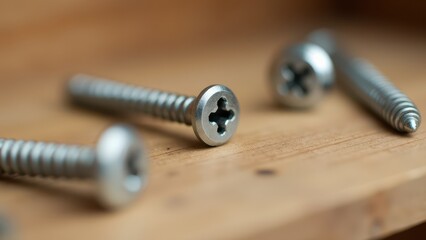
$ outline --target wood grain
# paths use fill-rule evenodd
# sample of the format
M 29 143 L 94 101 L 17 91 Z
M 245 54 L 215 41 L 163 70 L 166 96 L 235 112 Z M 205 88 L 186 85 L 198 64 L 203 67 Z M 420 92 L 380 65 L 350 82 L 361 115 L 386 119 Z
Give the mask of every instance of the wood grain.
M 272 56 L 280 46 L 289 44 L 295 36 L 301 36 L 308 31 L 307 25 L 299 24 L 242 38 L 230 39 L 174 51 L 145 55 L 143 49 L 126 54 L 113 52 L 105 55 L 100 51 L 88 51 L 88 60 L 81 55 L 82 63 L 77 63 L 77 54 L 69 59 L 75 66 L 65 63 L 66 55 L 53 67 L 49 66 L 50 60 L 39 64 L 17 58 L 11 63 L 2 57 L 0 62 L 9 64 L 0 83 L 1 135 L 5 137 L 31 139 L 81 144 L 93 144 L 101 131 L 114 122 L 123 121 L 135 124 L 146 141 L 151 161 L 150 184 L 143 196 L 132 206 L 120 212 L 103 212 L 90 201 L 92 187 L 87 183 L 44 180 L 30 181 L 25 178 L 0 178 L 0 208 L 15 222 L 18 236 L 22 239 L 281 239 L 368 239 L 385 236 L 426 220 L 426 132 L 423 127 L 413 136 L 400 136 L 346 96 L 339 88 L 334 89 L 318 107 L 308 111 L 289 111 L 275 105 L 268 90 L 266 74 Z M 241 122 L 237 133 L 230 143 L 216 148 L 207 148 L 197 141 L 190 127 L 153 120 L 147 117 L 134 117 L 112 116 L 67 106 L 62 92 L 63 82 L 68 73 L 78 70 L 127 82 L 195 95 L 208 84 L 223 83 L 235 91 L 241 103 Z M 426 36 L 411 33 L 390 31 L 378 26 L 342 22 L 333 25 L 353 52 L 372 61 L 417 103 L 421 113 L 426 109 L 425 80 Z M 20 47 L 37 51 L 40 42 L 22 42 L 10 47 L 6 56 L 27 56 Z M 58 48 L 73 39 L 72 35 L 56 40 Z M 51 60 L 58 55 L 51 48 L 49 52 Z M 93 61 L 104 57 L 108 60 Z
M 189 47 L 223 39 L 230 39 L 242 34 L 254 34 L 260 30 L 274 29 L 285 21 L 293 21 L 301 17 L 304 19 L 323 15 L 327 8 L 326 1 L 302 0 L 291 2 L 276 0 L 184 0 L 180 1 L 162 0 L 147 0 L 143 1 L 127 0 L 102 0 L 82 1 L 66 0 L 62 1 L 46 0 L 42 2 L 23 0 L 5 1 L 0 2 L 0 51 L 2 55 L 0 59 L 0 72 L 8 79 L 49 72 L 59 69 L 78 69 L 113 58 L 135 54 L 136 50 L 146 55 L 161 51 L 166 53 L 178 47 Z M 304 15 L 298 14 L 303 9 Z

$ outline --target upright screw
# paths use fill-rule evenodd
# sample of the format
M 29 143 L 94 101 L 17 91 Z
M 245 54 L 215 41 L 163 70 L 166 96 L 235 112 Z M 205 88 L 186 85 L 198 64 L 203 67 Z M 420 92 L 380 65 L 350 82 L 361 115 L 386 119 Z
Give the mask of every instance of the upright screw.
M 40 142 L 5 139 L 0 139 L 0 174 L 14 174 L 45 177 L 66 178 L 94 179 L 97 183 L 98 199 L 103 206 L 114 209 L 125 205 L 135 199 L 141 191 L 146 186 L 147 170 L 147 158 L 143 149 L 141 140 L 137 135 L 135 130 L 127 126 L 121 125 L 116 125 L 107 129 L 101 136 L 95 149 L 87 147 Z
M 271 67 L 270 76 L 271 83 L 274 94 L 279 103 L 285 106 L 295 108 L 305 108 L 310 107 L 318 103 L 323 96 L 331 87 L 334 82 L 334 70 L 332 61 L 327 52 L 320 47 L 309 43 L 304 43 L 291 46 L 285 49 L 277 55 Z
M 417 130 L 421 122 L 421 116 L 415 104 L 404 94 L 399 90 L 384 76 L 370 64 L 364 60 L 358 59 L 352 59 L 341 50 L 332 35 L 328 31 L 320 30 L 311 34 L 309 38 L 311 42 L 315 43 L 323 47 L 331 56 L 335 64 L 345 77 L 342 81 L 343 85 L 358 99 L 398 131 L 406 133 L 411 133 Z
M 232 136 L 236 130 L 239 118 L 239 105 L 236 97 L 230 89 L 222 85 L 213 85 L 204 89 L 196 98 L 167 92 L 140 87 L 133 86 L 126 84 L 85 75 L 76 75 L 69 80 L 68 87 L 68 92 L 74 102 L 95 107 L 99 107 L 112 110 L 140 112 L 171 121 L 192 125 L 196 136 L 203 142 L 211 146 L 217 146 L 226 143 Z

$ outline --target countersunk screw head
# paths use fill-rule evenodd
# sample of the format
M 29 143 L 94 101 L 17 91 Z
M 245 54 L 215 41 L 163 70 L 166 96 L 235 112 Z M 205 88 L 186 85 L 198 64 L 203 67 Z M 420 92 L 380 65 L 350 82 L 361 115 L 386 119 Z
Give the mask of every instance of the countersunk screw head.
M 273 64 L 270 74 L 270 78 L 272 83 L 273 91 L 279 103 L 285 106 L 299 108 L 304 108 L 313 106 L 321 99 L 326 91 L 330 88 L 334 81 L 334 69 L 332 61 L 330 57 L 325 50 L 318 46 L 313 44 L 306 43 L 292 46 L 278 55 Z
M 146 185 L 147 179 L 148 161 L 146 151 L 142 148 L 143 144 L 133 128 L 125 125 L 114 125 L 105 131 L 100 138 L 96 148 L 97 155 L 96 162 L 95 177 L 97 181 L 99 202 L 104 206 L 110 209 L 115 209 L 125 205 L 135 199 Z
M 194 101 L 192 107 L 192 124 L 194 132 L 199 139 L 208 145 L 213 146 L 221 145 L 227 142 L 235 132 L 237 128 L 239 120 L 239 114 L 240 110 L 238 100 L 232 91 L 224 85 L 213 85 L 204 89 Z

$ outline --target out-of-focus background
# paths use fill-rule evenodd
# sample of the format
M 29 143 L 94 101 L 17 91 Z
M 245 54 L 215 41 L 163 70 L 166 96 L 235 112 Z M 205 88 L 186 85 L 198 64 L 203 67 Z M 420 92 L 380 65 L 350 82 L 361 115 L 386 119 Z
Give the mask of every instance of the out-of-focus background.
M 102 127 L 113 120 L 104 121 L 102 117 L 84 117 L 82 113 L 54 103 L 63 101 L 62 85 L 68 75 L 78 72 L 85 72 L 164 89 L 192 94 L 213 81 L 229 84 L 241 98 L 243 109 L 248 115 L 242 115 L 241 135 L 245 137 L 254 152 L 256 140 L 273 133 L 257 135 L 250 130 L 259 132 L 265 129 L 249 118 L 266 106 L 258 102 L 272 102 L 267 94 L 266 73 L 273 54 L 283 46 L 300 41 L 312 30 L 323 27 L 334 29 L 357 56 L 367 57 L 391 75 L 405 76 L 425 66 L 423 55 L 426 37 L 426 1 L 370 0 L 183 0 L 60 0 L 31 1 L 27 0 L 0 1 L 0 97 L 2 101 L 0 119 L 0 134 L 16 138 L 51 140 L 85 144 L 95 137 Z M 40 187 L 3 180 L 0 192 L 0 208 L 5 209 L 23 236 L 36 236 L 41 240 L 47 233 L 64 231 L 76 237 L 81 217 L 91 223 L 86 226 L 95 238 L 109 236 L 107 230 L 115 227 L 128 219 L 146 220 L 143 230 L 153 235 L 159 234 L 157 223 L 170 222 L 169 215 L 156 214 L 161 208 L 155 204 L 174 187 L 167 179 L 175 177 L 181 189 L 200 189 L 188 197 L 189 206 L 195 206 L 193 211 L 187 210 L 176 215 L 195 220 L 199 209 L 206 210 L 197 193 L 206 191 L 212 195 L 222 186 L 215 176 L 241 176 L 233 171 L 245 171 L 246 158 L 257 164 L 259 159 L 242 156 L 229 165 L 215 167 L 213 159 L 208 161 L 217 172 L 202 171 L 207 175 L 191 175 L 199 166 L 198 160 L 206 155 L 179 155 L 175 148 L 187 149 L 193 142 L 176 142 L 153 124 L 153 128 L 141 128 L 144 135 L 151 139 L 150 146 L 153 160 L 153 186 L 139 206 L 141 216 L 128 212 L 115 218 L 78 214 L 65 198 L 55 202 L 56 191 L 47 190 L 38 191 Z M 386 224 L 380 221 L 369 231 L 360 231 L 363 237 L 349 239 L 362 239 L 366 236 L 386 236 L 420 223 L 423 218 L 417 215 L 406 222 L 385 217 Z M 238 223 L 236 228 L 229 224 L 224 228 L 206 228 L 206 232 L 194 232 L 194 238 L 210 232 L 220 236 L 243 236 L 248 229 L 238 229 L 240 221 L 228 216 L 230 223 Z M 426 234 L 426 226 L 421 226 L 392 236 L 388 240 L 405 239 L 419 239 Z M 247 150 L 236 136 L 234 144 L 215 149 L 225 154 Z M 319 117 L 314 125 L 304 120 L 314 133 L 323 134 L 319 129 L 327 122 L 324 115 Z M 119 238 L 138 231 L 129 227 L 116 234 Z M 412 82 L 404 86 L 404 79 L 397 84 L 409 92 L 416 89 Z M 360 128 L 384 130 L 367 120 Z M 294 141 L 296 151 L 300 145 L 311 146 L 308 139 Z M 331 106 L 319 111 L 328 116 L 335 114 Z M 175 232 L 185 229 L 184 223 L 176 223 Z M 61 216 L 62 209 L 74 210 L 67 217 Z M 353 108 L 349 100 L 336 107 Z M 248 78 L 254 82 L 253 89 L 243 84 Z M 180 206 L 182 200 L 178 198 L 167 204 Z M 262 222 L 267 225 L 270 216 L 274 216 L 272 209 Z M 357 114 L 363 119 L 366 113 L 354 107 Z M 258 229 L 275 231 L 275 225 L 267 226 Z M 371 142 L 385 139 L 379 132 Z M 346 99 L 337 93 L 326 106 L 336 99 Z M 259 89 L 259 100 L 254 99 L 254 89 Z M 348 130 L 348 141 L 353 140 L 354 133 Z M 318 154 L 306 158 L 325 160 Z M 257 223 L 248 221 L 246 226 L 261 226 Z M 191 130 L 178 128 L 178 135 Z M 280 170 L 284 171 L 291 168 L 284 164 Z M 219 158 L 218 152 L 212 152 L 210 156 Z M 295 122 L 300 122 L 300 117 L 293 114 Z M 204 182 L 213 183 L 205 190 Z M 288 126 L 282 136 L 292 131 Z M 394 69 L 401 61 L 407 64 Z M 237 198 L 246 199 L 243 191 Z M 280 153 L 272 157 L 279 162 Z M 310 215 L 301 210 L 300 217 Z M 352 152 L 370 150 L 366 147 Z M 373 151 L 388 151 L 379 147 Z M 245 178 L 241 177 L 241 192 Z M 154 215 L 157 222 L 148 220 Z M 51 223 L 58 227 L 49 229 Z M 333 141 L 339 138 L 329 135 Z M 353 117 L 348 109 L 349 120 Z M 81 130 L 93 127 L 92 131 Z M 212 198 L 209 203 L 216 206 Z M 286 193 L 278 196 L 287 198 Z M 290 223 L 288 229 L 295 229 Z M 250 136 L 256 137 L 251 143 Z M 200 220 L 205 218 L 200 212 Z M 95 235 L 105 231 L 105 235 Z M 417 78 L 426 77 L 416 74 Z M 200 229 L 209 225 L 201 225 Z
M 79 70 L 89 63 L 105 61 L 113 57 L 141 57 L 153 54 L 168 53 L 211 43 L 239 39 L 249 40 L 276 31 L 281 28 L 289 29 L 293 28 L 306 30 L 320 26 L 346 25 L 353 22 L 370 24 L 383 24 L 383 27 L 421 31 L 425 31 L 425 1 L 413 1 L 407 2 L 394 0 L 388 1 L 383 0 L 371 1 L 303 0 L 293 1 L 271 0 L 204 0 L 200 1 L 190 0 L 179 1 L 161 0 L 157 1 L 107 0 L 82 1 L 76 0 L 52 1 L 33 1 L 18 0 L 14 1 L 1 1 L 0 6 L 0 70 L 2 81 L 31 74 L 31 70 L 42 72 L 60 71 L 62 66 L 71 66 Z M 289 39 L 295 36 L 284 36 Z

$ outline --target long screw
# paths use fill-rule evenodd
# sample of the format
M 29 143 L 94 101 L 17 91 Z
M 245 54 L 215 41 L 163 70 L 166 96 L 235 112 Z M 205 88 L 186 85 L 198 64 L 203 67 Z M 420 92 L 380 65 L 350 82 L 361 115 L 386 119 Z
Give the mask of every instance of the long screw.
M 135 199 L 145 186 L 147 174 L 147 159 L 143 149 L 141 140 L 137 135 L 135 130 L 127 126 L 121 125 L 116 125 L 109 128 L 101 135 L 96 148 L 52 143 L 28 141 L 8 139 L 0 139 L 0 175 L 6 174 L 9 175 L 13 174 L 44 177 L 63 178 L 94 179 L 97 183 L 97 196 L 99 201 L 103 206 L 113 209 L 123 206 Z
M 163 91 L 134 86 L 109 80 L 94 77 L 80 74 L 72 77 L 68 83 L 67 90 L 72 100 L 80 105 L 104 108 L 104 109 L 142 113 L 167 120 L 192 125 L 195 134 L 201 141 L 211 146 L 217 146 L 226 143 L 233 135 L 238 125 L 239 115 L 239 105 L 236 97 L 230 89 L 222 85 L 213 85 L 206 88 L 196 97 L 192 97 Z
M 366 61 L 361 59 L 354 59 L 345 54 L 339 47 L 331 33 L 324 30 L 319 30 L 312 33 L 309 37 L 310 41 L 323 47 L 331 56 L 334 63 L 341 72 L 344 77 L 341 81 L 351 94 L 358 99 L 398 131 L 406 133 L 412 133 L 416 131 L 420 125 L 421 121 L 421 116 L 419 111 L 413 102 L 404 94 L 398 89 L 384 76 L 370 64 Z

